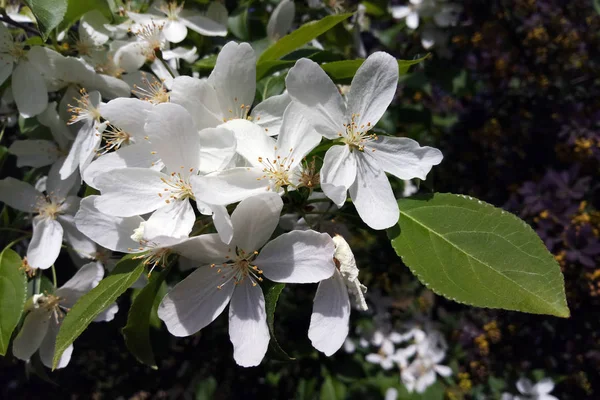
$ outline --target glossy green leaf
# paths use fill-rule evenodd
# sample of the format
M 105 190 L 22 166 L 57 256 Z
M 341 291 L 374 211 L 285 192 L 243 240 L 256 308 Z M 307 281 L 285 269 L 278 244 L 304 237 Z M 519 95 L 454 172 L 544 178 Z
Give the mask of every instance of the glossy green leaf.
M 310 21 L 291 33 L 283 37 L 263 52 L 260 57 L 257 63 L 257 75 L 262 63 L 268 61 L 277 60 L 299 48 L 332 28 L 336 25 L 352 16 L 352 13 L 344 13 L 346 14 L 332 15 L 328 16 L 318 21 Z
M 21 317 L 26 300 L 27 280 L 25 273 L 21 268 L 22 261 L 20 256 L 14 251 L 10 249 L 4 249 L 0 255 L 0 355 L 5 355 L 7 351 L 11 336 Z
M 117 265 L 114 270 L 93 289 L 79 299 L 65 317 L 57 337 L 54 357 L 53 362 L 53 367 L 55 368 L 64 350 L 73 343 L 96 317 L 96 316 L 110 305 L 138 279 L 144 270 L 144 264 L 130 256 L 125 256 Z
M 399 225 L 388 231 L 394 249 L 421 282 L 438 294 L 458 302 L 480 307 L 499 308 L 539 314 L 547 314 L 563 317 L 569 316 L 564 287 L 564 281 L 559 265 L 532 228 L 516 216 L 471 197 L 449 194 L 434 194 L 403 199 L 399 200 L 400 214 Z
M 46 40 L 52 30 L 56 28 L 63 20 L 66 14 L 68 6 L 67 0 L 24 0 L 25 4 L 30 8 L 37 21 L 39 31 L 43 39 Z
M 64 17 L 63 24 L 68 26 L 74 23 L 83 15 L 88 12 L 93 10 L 97 10 L 109 19 L 112 19 L 112 13 L 111 9 L 107 0 L 68 0 L 68 5 L 67 10 Z
M 351 80 L 354 76 L 359 67 L 364 63 L 365 59 L 357 59 L 355 60 L 338 61 L 326 63 L 321 66 L 324 70 L 334 81 Z M 397 60 L 399 68 L 400 75 L 404 75 L 407 74 L 411 66 L 418 64 L 428 58 L 428 55 L 419 59 L 413 60 Z
M 265 307 L 267 315 L 267 322 L 271 338 L 269 346 L 275 356 L 284 360 L 294 360 L 294 358 L 290 357 L 280 346 L 275 336 L 274 321 L 274 317 L 275 311 L 279 297 L 285 286 L 283 283 L 277 283 L 270 287 L 265 292 Z
M 126 345 L 130 352 L 141 362 L 155 369 L 157 368 L 155 361 L 150 338 L 150 320 L 154 304 L 161 287 L 171 267 L 169 267 L 158 274 L 156 273 L 152 274 L 148 283 L 138 294 L 133 301 L 128 314 L 127 324 L 122 330 Z

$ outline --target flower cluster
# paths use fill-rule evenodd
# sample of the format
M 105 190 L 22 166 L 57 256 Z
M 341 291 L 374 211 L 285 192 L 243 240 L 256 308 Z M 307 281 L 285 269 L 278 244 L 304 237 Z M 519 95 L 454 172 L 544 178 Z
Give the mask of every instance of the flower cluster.
M 48 168 L 47 176 L 34 185 L 10 176 L 0 180 L 0 201 L 23 214 L 32 231 L 23 262 L 31 276 L 51 268 L 53 273 L 63 246 L 88 262 L 63 286 L 50 293 L 33 290 L 30 310 L 12 348 L 18 358 L 29 359 L 39 347 L 43 364 L 51 366 L 58 327 L 75 300 L 98 283 L 111 252 L 129 255 L 146 266 L 149 277 L 155 268 L 167 267 L 178 256 L 196 269 L 170 289 L 158 306 L 158 316 L 174 336 L 190 336 L 212 323 L 229 305 L 229 336 L 234 348 L 234 360 L 241 366 L 257 366 L 265 356 L 270 340 L 263 289 L 266 283 L 318 283 L 308 335 L 315 348 L 330 356 L 342 346 L 348 334 L 351 300 L 359 310 L 367 308 L 353 253 L 335 226 L 329 231 L 318 213 L 334 214 L 350 200 L 364 224 L 378 231 L 396 225 L 399 215 L 398 206 L 387 173 L 403 180 L 422 179 L 443 159 L 440 151 L 407 138 L 388 136 L 375 127 L 395 97 L 399 73 L 396 59 L 383 51 L 371 54 L 358 69 L 345 96 L 317 63 L 301 57 L 287 73 L 284 93 L 255 101 L 257 55 L 250 44 L 229 42 L 222 46 L 208 79 L 179 74 L 180 63 L 193 63 L 198 57 L 196 48 L 171 47 L 185 40 L 190 30 L 205 36 L 226 36 L 227 11 L 221 3 L 211 3 L 204 13 L 191 11 L 176 2 L 160 2 L 145 13 L 124 9 L 122 21 L 114 26 L 97 10 L 83 15 L 78 25 L 78 37 L 68 55 L 41 45 L 31 46 L 0 24 L 3 81 L 10 76 L 15 108 L 22 119 L 35 119 L 51 133 L 51 138 L 14 140 L 9 149 L 19 167 Z M 290 30 L 294 14 L 293 3 L 284 1 L 275 9 L 267 32 L 273 42 Z M 57 365 L 62 368 L 70 361 L 71 346 Z M 432 355 L 419 350 L 419 362 Z M 324 154 L 314 151 L 319 145 L 328 148 Z M 314 200 L 315 208 L 305 206 Z

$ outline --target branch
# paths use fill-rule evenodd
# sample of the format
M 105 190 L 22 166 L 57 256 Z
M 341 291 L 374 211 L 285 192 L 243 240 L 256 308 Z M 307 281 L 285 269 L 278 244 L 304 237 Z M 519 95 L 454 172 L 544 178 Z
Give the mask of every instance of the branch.
M 1 21 L 14 26 L 22 29 L 28 32 L 39 36 L 39 32 L 35 29 L 26 25 L 13 20 L 13 19 L 8 16 L 5 9 L 2 9 L 0 12 L 1 13 L 0 17 L 0 21 Z

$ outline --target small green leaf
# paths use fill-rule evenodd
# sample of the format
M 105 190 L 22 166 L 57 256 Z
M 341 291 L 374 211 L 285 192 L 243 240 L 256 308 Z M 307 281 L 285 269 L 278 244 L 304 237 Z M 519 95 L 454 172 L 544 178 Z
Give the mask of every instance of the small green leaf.
M 73 343 L 96 317 L 98 314 L 104 310 L 111 304 L 137 280 L 144 270 L 144 264 L 130 256 L 126 256 L 117 264 L 114 270 L 93 289 L 79 299 L 65 317 L 57 337 L 54 357 L 53 362 L 53 368 L 55 368 L 64 350 Z
M 296 30 L 280 39 L 263 52 L 257 63 L 257 76 L 262 63 L 268 61 L 277 60 L 299 48 L 332 28 L 336 25 L 352 16 L 352 13 L 344 13 L 346 14 L 332 15 L 328 16 L 318 21 L 312 21 L 305 24 Z
M 351 80 L 354 76 L 359 67 L 364 63 L 365 59 L 357 59 L 355 60 L 336 61 L 327 63 L 320 65 L 330 77 L 335 81 Z M 399 74 L 403 75 L 407 74 L 410 67 L 424 61 L 428 56 L 414 60 L 397 60 L 399 68 Z
M 321 388 L 320 393 L 320 400 L 340 400 L 346 398 L 346 388 L 343 383 L 333 379 L 331 376 L 327 376 Z
M 126 345 L 129 350 L 140 362 L 150 366 L 154 369 L 157 369 L 152 348 L 149 329 L 150 325 L 150 319 L 157 295 L 166 276 L 170 272 L 170 266 L 158 274 L 153 274 L 148 283 L 138 294 L 132 304 L 128 314 L 127 324 L 122 330 Z
M 37 21 L 39 31 L 44 41 L 47 39 L 51 31 L 57 27 L 63 20 L 68 8 L 67 0 L 23 0 L 31 10 Z
M 21 268 L 21 257 L 14 251 L 7 248 L 0 255 L 0 356 L 6 354 L 11 336 L 21 317 L 26 300 L 27 280 L 25 273 Z
M 65 27 L 73 24 L 82 16 L 88 12 L 93 10 L 97 10 L 110 20 L 112 19 L 112 12 L 107 0 L 68 0 L 68 6 L 63 21 Z
M 471 197 L 449 194 L 434 194 L 403 199 L 399 201 L 400 214 L 399 225 L 389 230 L 388 234 L 397 253 L 420 281 L 435 292 L 455 301 L 475 306 L 506 309 L 539 314 L 547 314 L 563 317 L 569 316 L 564 287 L 564 280 L 557 262 L 531 227 L 514 215 Z
M 267 289 L 265 296 L 265 307 L 267 315 L 267 321 L 271 338 L 269 345 L 274 354 L 283 360 L 294 360 L 294 358 L 290 357 L 280 346 L 275 336 L 274 321 L 274 315 L 277 303 L 280 295 L 285 286 L 283 283 L 277 283 Z

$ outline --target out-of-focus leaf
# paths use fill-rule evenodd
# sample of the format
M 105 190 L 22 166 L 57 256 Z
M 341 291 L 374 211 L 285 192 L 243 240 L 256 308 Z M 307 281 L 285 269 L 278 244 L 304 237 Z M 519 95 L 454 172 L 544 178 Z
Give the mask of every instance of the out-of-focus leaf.
M 111 304 L 115 302 L 117 298 L 136 282 L 144 270 L 144 264 L 131 256 L 126 256 L 116 265 L 115 269 L 94 288 L 89 292 L 81 297 L 67 314 L 62 324 L 57 337 L 54 357 L 53 362 L 53 367 L 55 368 L 64 350 L 72 344 L 95 318 L 98 314 L 104 310 Z
M 241 6 L 231 14 L 228 19 L 228 28 L 231 33 L 238 38 L 244 41 L 248 41 L 250 39 L 250 35 L 248 27 L 248 10 L 246 6 Z
M 71 25 L 79 20 L 79 18 L 89 11 L 96 10 L 100 12 L 110 20 L 112 20 L 112 12 L 107 0 L 68 0 L 68 7 L 61 25 L 66 27 Z
M 389 230 L 388 234 L 397 253 L 422 283 L 435 292 L 452 300 L 474 306 L 505 309 L 540 314 L 548 314 L 566 318 L 570 314 L 566 301 L 563 277 L 559 265 L 532 228 L 516 216 L 471 197 L 449 194 L 435 194 L 413 197 L 399 200 L 400 216 L 399 225 Z
M 43 39 L 46 40 L 52 30 L 58 27 L 58 26 L 63 20 L 66 14 L 68 6 L 67 0 L 24 0 L 25 4 L 30 8 L 37 21 L 38 29 Z M 83 1 L 75 0 L 84 3 Z
M 24 271 L 20 268 L 22 262 L 21 258 L 14 250 L 6 248 L 0 254 L 0 355 L 5 355 L 13 332 L 21 317 L 26 299 L 27 283 L 27 279 Z
M 333 15 L 328 16 L 318 21 L 312 21 L 305 24 L 296 30 L 280 39 L 263 52 L 257 63 L 257 76 L 263 62 L 277 60 L 299 48 L 327 31 L 354 14 L 345 12 L 345 14 Z
M 327 376 L 324 381 L 320 391 L 320 400 L 341 400 L 345 398 L 346 392 L 346 388 L 344 384 L 334 379 L 330 376 Z
M 215 398 L 214 396 L 218 385 L 216 379 L 211 376 L 197 383 L 196 391 L 195 400 L 211 400 Z
M 348 81 L 352 79 L 358 69 L 363 63 L 365 59 L 355 59 L 357 60 L 336 61 L 323 64 L 322 67 L 329 76 L 335 81 Z M 403 75 L 407 74 L 411 66 L 419 63 L 425 60 L 428 56 L 414 60 L 397 60 L 399 68 L 399 74 Z
M 158 293 L 166 277 L 170 270 L 170 266 L 158 274 L 153 274 L 150 278 L 148 284 L 141 290 L 134 300 L 128 314 L 127 324 L 122 330 L 126 345 L 130 352 L 141 362 L 157 370 L 151 343 L 149 330 L 151 313 Z
M 265 295 L 265 307 L 267 315 L 267 322 L 271 338 L 269 346 L 273 353 L 275 355 L 283 360 L 294 360 L 294 358 L 290 357 L 280 346 L 275 336 L 274 323 L 274 315 L 278 300 L 281 293 L 285 286 L 283 283 L 277 283 L 267 289 Z

